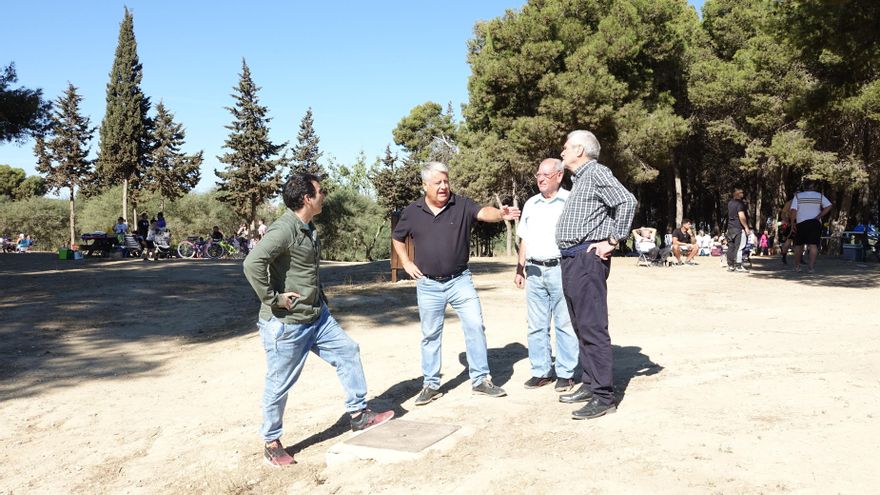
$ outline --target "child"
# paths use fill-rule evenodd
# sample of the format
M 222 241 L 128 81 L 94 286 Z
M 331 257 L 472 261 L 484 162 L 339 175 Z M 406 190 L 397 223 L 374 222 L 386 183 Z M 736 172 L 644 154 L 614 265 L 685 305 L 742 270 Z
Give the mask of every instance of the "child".
M 117 223 L 114 227 L 114 233 L 116 234 L 117 240 L 119 243 L 124 245 L 124 237 L 128 230 L 128 226 L 123 217 L 118 217 Z
M 151 254 L 152 253 L 154 260 L 158 260 L 158 253 L 155 247 L 156 236 L 160 231 L 157 225 L 157 220 L 152 220 L 145 239 L 146 247 L 143 252 L 143 256 L 142 257 L 144 261 L 148 261 Z
M 759 243 L 760 250 L 761 256 L 769 256 L 769 242 L 768 231 L 764 230 L 760 238 Z

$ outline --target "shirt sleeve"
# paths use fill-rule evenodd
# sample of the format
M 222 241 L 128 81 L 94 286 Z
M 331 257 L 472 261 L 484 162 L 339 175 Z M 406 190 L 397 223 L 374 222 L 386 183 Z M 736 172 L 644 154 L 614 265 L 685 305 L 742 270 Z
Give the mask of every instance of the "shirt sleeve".
M 261 240 L 250 252 L 243 263 L 243 270 L 246 278 L 262 303 L 272 307 L 277 307 L 279 293 L 271 287 L 269 282 L 268 265 L 286 249 L 288 249 L 291 241 L 290 235 L 281 228 L 269 229 Z
M 823 195 L 822 194 L 822 198 L 821 203 L 822 209 L 826 208 L 832 204 L 828 198 Z
M 527 235 L 528 231 L 528 227 L 529 213 L 531 210 L 529 201 L 524 204 L 522 213 L 520 218 L 517 224 L 516 234 L 518 238 L 524 239 Z
M 392 233 L 392 238 L 400 242 L 404 242 L 406 238 L 411 232 L 411 226 L 410 217 L 412 213 L 412 208 L 409 206 L 402 210 L 400 217 Z
M 790 207 L 791 210 L 797 210 L 798 206 L 798 198 L 796 194 L 792 200 Z
M 616 178 L 607 167 L 601 167 L 596 175 L 597 184 L 597 194 L 602 202 L 608 207 L 616 210 L 615 215 L 615 228 L 617 239 L 625 239 L 628 235 L 636 210 L 637 200 Z
M 466 197 L 458 196 L 459 199 L 465 201 L 466 210 L 470 219 L 476 223 L 479 212 L 482 208 L 482 206 L 471 199 Z

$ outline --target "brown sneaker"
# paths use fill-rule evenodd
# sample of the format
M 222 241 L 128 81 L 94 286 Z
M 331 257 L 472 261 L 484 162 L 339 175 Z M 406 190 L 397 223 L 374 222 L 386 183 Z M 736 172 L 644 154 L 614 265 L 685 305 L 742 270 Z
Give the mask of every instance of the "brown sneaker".
M 293 464 L 295 463 L 293 456 L 289 455 L 282 445 L 280 441 L 277 439 L 265 444 L 264 449 L 264 459 L 267 464 L 273 467 L 280 467 Z
M 368 409 L 363 409 L 359 415 L 351 419 L 351 427 L 353 431 L 362 431 L 379 425 L 389 420 L 394 417 L 394 411 L 390 410 L 379 413 L 374 412 Z

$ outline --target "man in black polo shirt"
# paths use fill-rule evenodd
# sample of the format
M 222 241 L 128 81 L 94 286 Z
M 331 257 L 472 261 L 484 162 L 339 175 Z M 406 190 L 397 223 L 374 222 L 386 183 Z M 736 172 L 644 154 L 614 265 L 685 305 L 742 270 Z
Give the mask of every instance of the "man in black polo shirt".
M 492 383 L 487 360 L 487 349 L 480 303 L 468 269 L 470 231 L 475 221 L 495 222 L 517 219 L 520 214 L 519 209 L 505 206 L 500 210 L 490 206 L 482 207 L 470 199 L 451 192 L 446 164 L 431 161 L 420 171 L 426 195 L 405 208 L 392 235 L 392 242 L 404 269 L 417 283 L 417 294 L 423 338 L 421 342 L 422 368 L 424 377 L 423 390 L 416 399 L 415 405 L 424 405 L 440 397 L 441 341 L 446 304 L 451 305 L 459 317 L 465 337 L 469 374 L 474 393 L 496 397 L 505 396 L 506 392 Z M 404 240 L 411 235 L 414 243 L 415 259 L 410 261 Z

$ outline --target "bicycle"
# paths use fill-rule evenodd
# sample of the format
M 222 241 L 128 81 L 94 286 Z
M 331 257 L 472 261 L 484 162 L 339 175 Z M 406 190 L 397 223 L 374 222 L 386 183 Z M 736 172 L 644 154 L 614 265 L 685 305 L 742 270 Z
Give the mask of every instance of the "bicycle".
M 247 253 L 242 248 L 239 238 L 235 237 L 232 237 L 216 242 L 223 250 L 223 251 L 220 257 L 226 257 L 234 259 L 243 259 Z
M 216 258 L 220 256 L 221 247 L 214 245 L 214 249 L 211 249 L 211 243 L 198 236 L 188 236 L 186 240 L 180 242 L 177 247 L 177 251 L 181 258 L 191 259 L 192 258 L 203 258 L 207 257 Z

